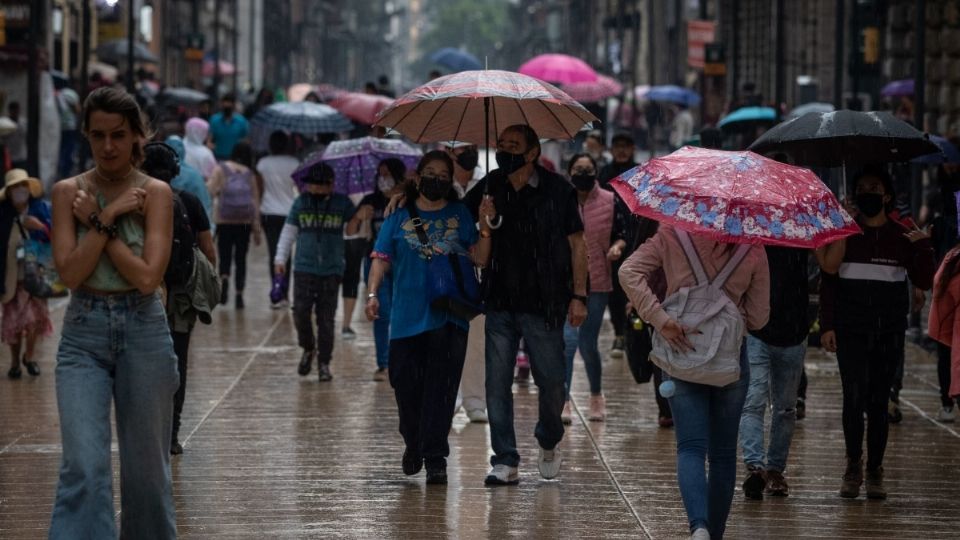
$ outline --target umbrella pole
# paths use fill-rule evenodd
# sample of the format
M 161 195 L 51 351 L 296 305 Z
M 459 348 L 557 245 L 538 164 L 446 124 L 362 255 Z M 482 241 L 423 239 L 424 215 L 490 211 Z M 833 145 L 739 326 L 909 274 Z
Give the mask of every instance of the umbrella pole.
M 489 144 L 490 136 L 489 115 L 490 97 L 484 97 L 485 129 L 485 161 L 487 176 L 487 181 L 484 186 L 484 195 L 485 197 L 489 196 L 490 188 L 489 171 Z M 490 228 L 495 230 L 500 228 L 502 226 L 503 216 L 500 215 L 495 217 L 495 223 L 493 223 L 488 215 L 485 219 L 487 224 Z

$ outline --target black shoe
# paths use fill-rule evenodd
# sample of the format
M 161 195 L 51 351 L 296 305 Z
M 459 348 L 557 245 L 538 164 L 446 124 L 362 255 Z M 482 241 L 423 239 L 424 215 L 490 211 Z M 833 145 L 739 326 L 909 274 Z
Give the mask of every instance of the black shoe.
M 802 398 L 798 398 L 796 405 L 796 420 L 800 420 L 804 419 L 806 415 L 805 406 L 805 400 Z
M 303 376 L 307 376 L 310 372 L 312 368 L 313 359 L 314 355 L 314 351 L 310 350 L 305 350 L 302 354 L 300 362 L 298 366 L 298 371 L 299 375 Z
M 240 293 L 235 296 L 235 308 L 241 310 L 245 308 L 243 297 Z
M 440 485 L 447 484 L 448 480 L 447 479 L 446 467 L 433 469 L 434 468 L 428 468 L 426 474 L 426 484 L 431 485 Z
M 8 378 L 13 379 L 20 379 L 22 375 L 22 371 L 19 365 L 11 368 L 10 369 L 7 374 Z
M 179 455 L 183 454 L 183 448 L 182 446 L 179 442 L 175 441 L 171 443 L 170 452 L 171 455 Z
M 417 474 L 423 468 L 423 460 L 420 455 L 410 451 L 410 449 L 405 449 L 402 459 L 402 466 L 404 474 L 409 476 Z
M 38 376 L 42 373 L 36 361 L 26 362 L 25 360 L 24 365 L 26 368 L 28 373 L 32 376 Z
M 766 486 L 765 470 L 753 467 L 752 467 L 748 469 L 748 475 L 743 484 L 744 495 L 747 499 L 754 500 L 763 500 L 763 493 Z
M 221 278 L 221 289 L 220 304 L 225 306 L 228 302 L 229 292 L 229 278 Z
M 331 381 L 333 377 L 331 372 L 329 368 L 329 363 L 318 362 L 318 373 L 319 381 L 324 382 Z
M 896 401 L 890 401 L 888 405 L 888 422 L 892 424 L 900 423 L 903 419 L 903 414 Z

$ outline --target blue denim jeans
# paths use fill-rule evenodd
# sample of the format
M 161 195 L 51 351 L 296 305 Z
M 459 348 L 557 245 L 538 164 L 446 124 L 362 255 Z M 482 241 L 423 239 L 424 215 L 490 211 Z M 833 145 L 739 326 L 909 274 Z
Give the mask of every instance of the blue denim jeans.
M 121 470 L 121 538 L 167 539 L 176 537 L 169 454 L 174 395 L 179 383 L 177 363 L 164 309 L 158 294 L 142 295 L 138 292 L 105 296 L 74 292 L 66 312 L 57 356 L 56 387 L 62 439 L 62 462 L 49 535 L 50 539 L 117 538 L 114 517 L 111 462 L 111 399 L 115 407 Z
M 565 357 L 566 361 L 566 399 L 570 400 L 570 390 L 572 386 L 573 364 L 575 355 L 578 348 L 584 363 L 592 395 L 599 395 L 602 391 L 602 360 L 598 346 L 598 340 L 603 321 L 603 317 L 608 301 L 609 293 L 590 293 L 588 297 L 587 310 L 587 318 L 579 328 L 574 328 L 566 321 L 564 328 Z
M 687 513 L 691 531 L 703 527 L 708 529 L 712 540 L 722 539 L 733 496 L 736 478 L 737 434 L 750 376 L 745 346 L 740 354 L 741 380 L 722 387 L 691 383 L 675 379 L 675 393 L 669 400 L 674 420 L 677 445 L 677 476 L 682 499 Z M 709 479 L 704 464 L 709 459 Z
M 533 314 L 492 311 L 487 313 L 485 330 L 486 340 L 486 397 L 492 448 L 494 453 L 490 461 L 492 465 L 503 464 L 514 467 L 518 466 L 520 459 L 516 446 L 516 437 L 514 427 L 512 386 L 514 369 L 520 338 L 524 337 L 525 349 L 530 358 L 531 370 L 538 389 L 539 417 L 534 434 L 543 449 L 553 449 L 562 439 L 564 431 L 561 415 L 564 404 L 564 385 L 566 373 L 564 362 L 562 328 L 548 329 L 545 318 Z
M 781 472 L 785 469 L 796 420 L 796 408 L 797 395 L 806 349 L 806 342 L 790 347 L 778 347 L 769 345 L 750 335 L 747 339 L 747 350 L 750 367 L 750 382 L 740 424 L 740 439 L 745 465 Z M 769 447 L 764 452 L 764 415 L 770 402 L 773 406 Z
M 376 354 L 377 368 L 387 368 L 389 364 L 389 338 L 390 316 L 392 305 L 392 274 L 386 273 L 383 277 L 377 292 L 377 296 L 379 303 L 379 318 L 373 322 Z M 371 260 L 368 256 L 364 262 L 364 283 L 368 282 L 371 265 Z

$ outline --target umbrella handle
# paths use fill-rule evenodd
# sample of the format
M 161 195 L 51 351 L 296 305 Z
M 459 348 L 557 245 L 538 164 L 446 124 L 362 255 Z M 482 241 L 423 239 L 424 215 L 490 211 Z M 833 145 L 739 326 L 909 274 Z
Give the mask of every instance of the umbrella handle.
M 495 217 L 495 225 L 491 220 L 490 216 L 485 216 L 485 220 L 487 224 L 491 229 L 495 230 L 499 229 L 502 225 L 503 218 L 502 214 Z

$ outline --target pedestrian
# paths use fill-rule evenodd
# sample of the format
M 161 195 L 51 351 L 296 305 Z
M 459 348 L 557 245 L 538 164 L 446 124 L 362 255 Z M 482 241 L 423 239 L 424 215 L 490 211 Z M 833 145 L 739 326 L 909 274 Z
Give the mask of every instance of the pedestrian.
M 213 241 L 209 219 L 200 200 L 191 193 L 173 187 L 173 235 L 171 247 L 171 256 L 164 274 L 164 283 L 167 317 L 178 365 L 179 385 L 174 400 L 170 452 L 172 456 L 184 453 L 178 437 L 185 398 L 191 333 L 198 318 L 210 325 L 210 313 L 219 299 L 219 284 L 216 280 L 216 251 Z M 144 145 L 145 158 L 140 170 L 152 177 L 172 185 L 172 181 L 182 174 L 180 156 L 175 148 L 164 143 L 155 142 Z M 199 251 L 204 260 L 199 260 L 195 249 Z
M 378 78 L 378 83 L 376 93 L 390 98 L 395 98 L 396 96 L 390 84 L 389 78 L 385 75 L 381 74 Z
M 822 250 L 819 258 L 823 273 L 821 281 L 820 308 L 821 343 L 828 352 L 836 352 L 843 390 L 843 407 L 842 420 L 847 462 L 840 490 L 840 497 L 857 498 L 864 480 L 863 445 L 865 412 L 867 419 L 866 495 L 870 499 L 886 499 L 883 463 L 889 429 L 887 405 L 893 380 L 903 351 L 909 301 L 907 278 L 914 287 L 929 291 L 932 284 L 935 268 L 933 249 L 928 232 L 917 229 L 910 229 L 888 217 L 895 197 L 891 178 L 885 171 L 868 169 L 858 175 L 855 182 L 856 209 L 850 208 L 864 233 L 834 243 Z
M 0 253 L 4 254 L 0 262 L 3 278 L 0 301 L 3 305 L 2 339 L 11 349 L 11 367 L 7 374 L 10 379 L 19 379 L 22 375 L 21 362 L 31 376 L 39 376 L 41 371 L 34 355 L 37 338 L 50 336 L 53 331 L 46 300 L 30 294 L 24 284 L 25 271 L 23 254 L 28 242 L 38 242 L 49 245 L 51 220 L 49 204 L 42 199 L 43 188 L 40 180 L 30 177 L 24 169 L 13 169 L 6 173 L 4 186 L 0 191 Z
M 227 93 L 221 99 L 221 111 L 213 115 L 209 120 L 210 132 L 214 146 L 213 153 L 218 160 L 224 160 L 231 159 L 235 145 L 246 138 L 249 132 L 249 124 L 246 118 L 235 112 L 236 102 L 235 94 Z
M 611 162 L 611 155 L 607 150 L 604 140 L 603 133 L 600 129 L 590 130 L 585 139 L 582 152 L 586 153 L 591 156 L 598 165 L 599 168 L 603 168 Z
M 483 267 L 489 259 L 491 228 L 481 219 L 479 237 L 473 216 L 457 199 L 452 187 L 454 167 L 451 159 L 443 151 L 432 151 L 422 157 L 416 169 L 417 177 L 407 196 L 407 204 L 387 218 L 378 236 L 374 251 L 366 311 L 368 320 L 375 320 L 379 312 L 378 290 L 384 270 L 392 271 L 394 309 L 391 315 L 389 376 L 397 401 L 400 429 L 405 445 L 402 461 L 403 472 L 408 475 L 416 474 L 426 465 L 427 484 L 447 484 L 446 459 L 449 454 L 448 434 L 451 426 L 466 349 L 468 322 L 456 314 L 434 307 L 429 298 L 432 283 L 438 276 L 432 274 L 433 261 L 446 261 L 450 264 L 460 264 L 460 259 L 469 258 L 469 264 Z M 478 209 L 481 216 L 493 216 L 495 212 L 491 201 L 485 200 Z
M 378 165 L 377 190 L 366 196 L 360 201 L 357 212 L 361 220 L 360 230 L 368 242 L 364 260 L 364 280 L 367 286 L 367 291 L 371 290 L 369 282 L 370 272 L 373 260 L 371 256 L 373 245 L 385 221 L 385 213 L 392 197 L 402 193 L 406 168 L 405 164 L 397 158 L 388 158 L 381 161 Z M 376 370 L 373 376 L 374 380 L 380 382 L 388 380 L 390 311 L 392 304 L 392 275 L 386 270 L 382 276 L 380 284 L 376 289 L 379 306 L 377 317 L 373 322 L 376 354 Z
M 11 101 L 8 105 L 8 118 L 16 124 L 16 129 L 4 138 L 6 147 L 9 154 L 12 168 L 17 169 L 27 169 L 28 152 L 27 151 L 27 140 L 28 126 L 26 118 L 21 116 L 21 107 L 19 102 L 15 101 Z
M 523 337 L 538 390 L 539 418 L 535 432 L 539 445 L 538 467 L 542 478 L 551 479 L 559 475 L 562 459 L 557 446 L 564 434 L 561 414 L 564 403 L 566 370 L 563 348 L 563 326 L 566 319 L 577 328 L 587 316 L 587 265 L 583 229 L 574 188 L 566 179 L 537 165 L 540 154 L 539 136 L 527 124 L 506 127 L 499 136 L 496 157 L 499 168 L 489 174 L 466 196 L 465 201 L 477 220 L 482 219 L 479 209 L 486 193 L 490 194 L 502 220 L 502 226 L 493 233 L 491 262 L 483 273 L 486 314 L 486 393 L 492 449 L 491 468 L 484 482 L 489 485 L 516 484 L 519 480 L 519 456 L 514 428 L 512 386 L 519 341 Z
M 78 123 L 78 116 L 80 112 L 80 97 L 67 83 L 56 89 L 55 97 L 60 119 L 60 130 L 61 136 L 60 141 L 58 170 L 60 179 L 68 178 L 72 175 L 75 164 L 75 154 L 79 138 Z
M 297 372 L 302 376 L 308 375 L 316 357 L 320 382 L 333 380 L 330 365 L 334 343 L 334 322 L 337 305 L 337 295 L 345 267 L 343 233 L 356 234 L 361 220 L 355 216 L 356 210 L 349 198 L 333 191 L 334 171 L 327 163 L 319 162 L 307 172 L 305 191 L 295 199 L 282 231 L 274 260 L 276 274 L 286 274 L 292 246 L 296 241 L 296 256 L 293 263 L 294 293 L 293 313 L 299 345 L 303 350 Z M 316 313 L 316 334 L 314 334 L 312 316 Z
M 126 538 L 175 539 L 176 533 L 169 454 L 173 399 L 178 383 L 177 362 L 159 290 L 170 254 L 172 235 L 172 194 L 169 186 L 136 170 L 143 157 L 143 141 L 149 137 L 146 122 L 134 98 L 122 90 L 104 87 L 89 94 L 81 115 L 83 134 L 89 140 L 96 167 L 74 178 L 53 184 L 53 253 L 60 279 L 73 291 L 65 314 L 57 357 L 56 380 L 63 457 L 49 534 L 50 539 L 116 538 L 111 465 L 111 399 L 114 403 L 120 461 L 121 503 L 120 536 Z
M 270 88 L 262 87 L 258 92 L 254 101 L 254 102 L 244 109 L 244 115 L 247 120 L 252 120 L 255 115 L 261 110 L 271 105 L 274 101 L 274 95 Z
M 932 300 L 929 317 L 928 332 L 931 338 L 937 342 L 937 369 L 940 388 L 941 410 L 937 417 L 940 422 L 954 422 L 954 407 L 960 397 L 960 343 L 955 342 L 960 338 L 960 317 L 955 316 L 960 305 L 960 250 L 960 245 L 957 245 L 946 254 L 934 280 Z
M 176 135 L 170 135 L 164 143 L 174 150 L 178 160 L 179 174 L 171 180 L 170 184 L 172 189 L 189 193 L 195 197 L 201 204 L 209 222 L 213 219 L 213 203 L 205 181 L 199 170 L 186 163 L 186 152 L 183 139 Z
M 673 416 L 677 446 L 677 478 L 693 539 L 722 539 L 733 495 L 736 478 L 737 434 L 749 380 L 749 368 L 745 347 L 739 346 L 740 379 L 723 387 L 688 382 L 674 377 L 675 392 L 668 399 Z M 691 346 L 685 334 L 696 330 L 683 327 L 664 310 L 648 284 L 656 270 L 662 269 L 666 278 L 666 299 L 682 288 L 696 285 L 698 281 L 680 240 L 681 232 L 661 222 L 656 234 L 633 253 L 624 263 L 619 276 L 629 299 L 641 318 L 653 326 L 674 349 L 683 352 Z M 738 308 L 745 321 L 747 330 L 758 330 L 766 325 L 769 315 L 769 276 L 765 253 L 760 246 L 752 246 L 722 285 L 722 290 Z M 708 278 L 714 281 L 738 253 L 734 245 L 717 242 L 703 235 L 689 234 L 689 240 Z M 707 459 L 710 464 L 708 476 L 705 467 Z
M 367 237 L 367 231 L 358 230 L 355 234 L 345 234 L 344 239 L 345 252 L 344 253 L 345 267 L 342 280 L 342 296 L 344 304 L 341 325 L 341 339 L 345 341 L 351 341 L 356 339 L 356 332 L 352 329 L 351 324 L 356 306 L 363 262 L 371 248 L 370 241 Z M 360 219 L 364 222 L 371 221 L 374 215 L 369 209 L 360 214 Z
M 566 399 L 562 416 L 564 423 L 572 423 L 571 393 L 574 357 L 578 349 L 585 365 L 590 388 L 590 397 L 588 418 L 592 421 L 604 421 L 606 416 L 605 399 L 602 392 L 602 362 L 598 346 L 598 340 L 609 296 L 612 290 L 611 261 L 619 260 L 626 246 L 626 224 L 628 211 L 611 191 L 603 190 L 597 183 L 597 163 L 590 154 L 577 154 L 572 157 L 568 166 L 568 174 L 576 191 L 584 238 L 587 248 L 588 273 L 587 316 L 581 327 L 575 328 L 568 321 L 564 328 L 566 367 Z
M 299 161 L 292 155 L 289 136 L 284 131 L 274 131 L 269 138 L 270 155 L 263 157 L 257 162 L 256 169 L 263 182 L 263 192 L 260 204 L 261 225 L 265 234 L 269 256 L 268 263 L 271 280 L 277 279 L 274 262 L 281 232 L 297 195 L 297 189 L 292 177 L 293 172 L 299 167 Z M 285 309 L 289 307 L 289 279 L 281 281 L 281 299 L 277 302 L 271 301 L 271 309 Z M 285 267 L 290 268 L 290 258 L 284 261 Z
M 671 150 L 676 150 L 685 145 L 692 138 L 694 130 L 694 119 L 686 104 L 676 104 L 673 109 L 674 115 L 671 125 L 669 139 Z
M 224 162 L 215 170 L 208 183 L 208 188 L 214 201 L 214 216 L 217 232 L 217 244 L 221 285 L 221 304 L 226 304 L 229 298 L 229 281 L 232 265 L 236 268 L 234 288 L 236 309 L 244 309 L 245 305 L 243 295 L 246 283 L 246 260 L 251 236 L 258 247 L 261 241 L 260 203 L 262 183 L 253 169 L 253 153 L 249 143 L 242 141 L 234 146 L 231 159 Z
M 184 143 L 186 155 L 184 163 L 200 171 L 205 181 L 209 181 L 218 165 L 213 153 L 206 144 L 209 131 L 209 122 L 197 117 L 189 119 L 185 125 L 185 138 Z

